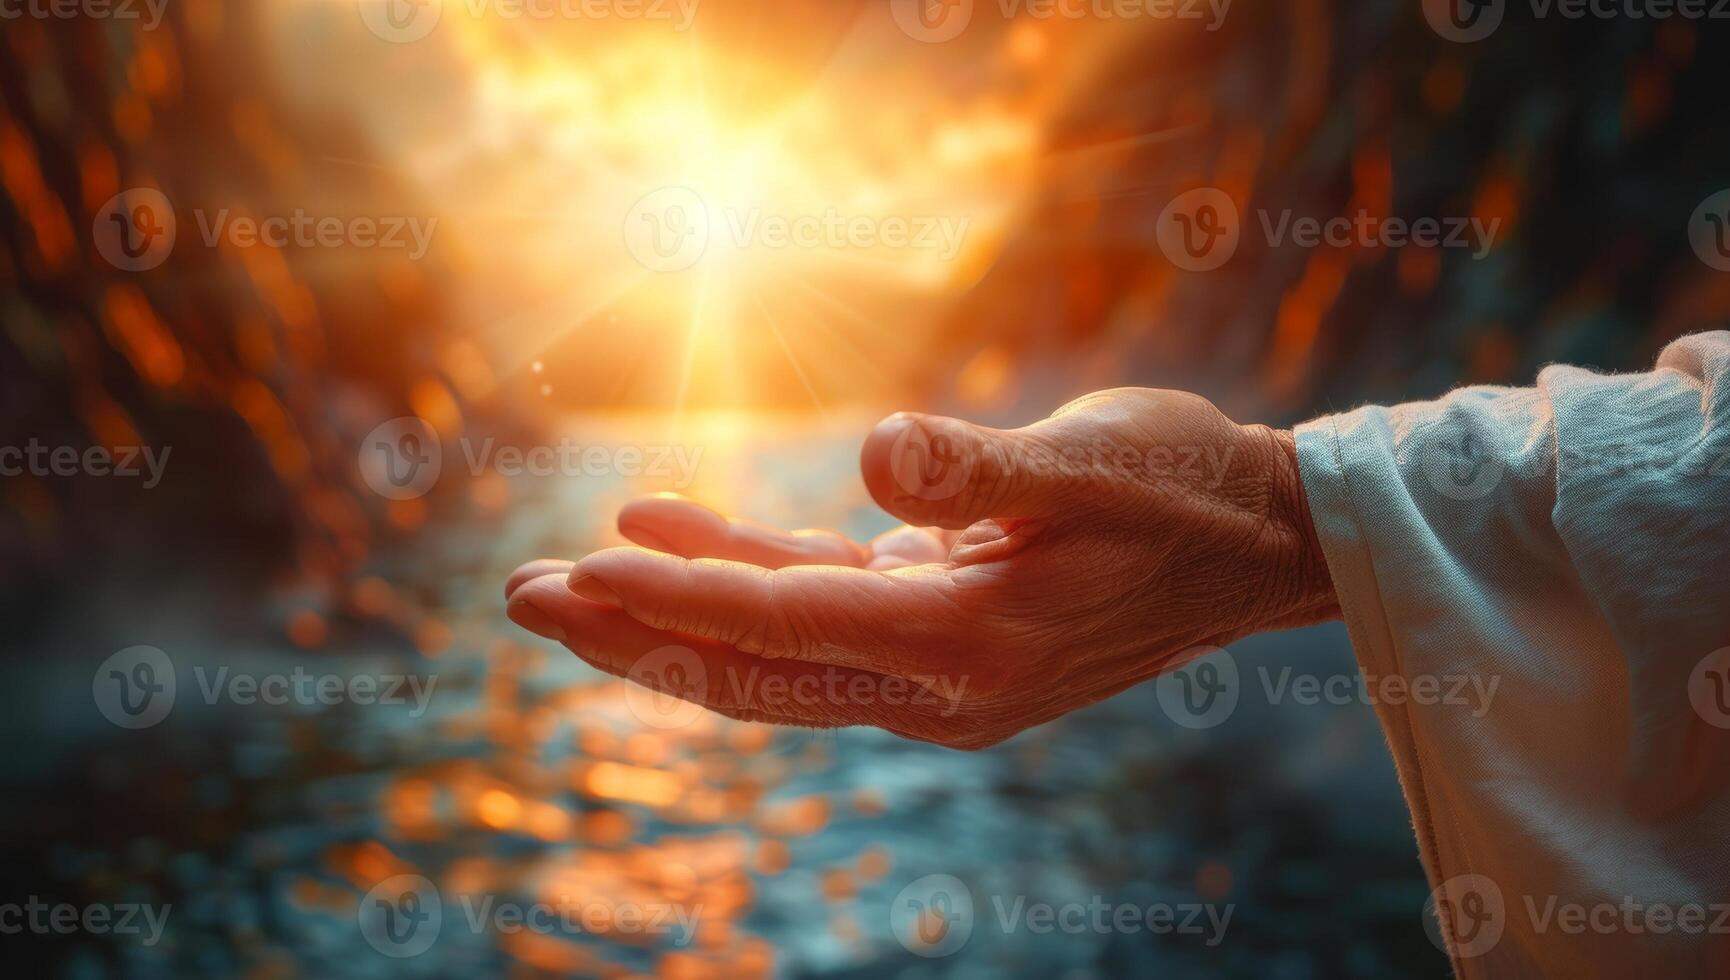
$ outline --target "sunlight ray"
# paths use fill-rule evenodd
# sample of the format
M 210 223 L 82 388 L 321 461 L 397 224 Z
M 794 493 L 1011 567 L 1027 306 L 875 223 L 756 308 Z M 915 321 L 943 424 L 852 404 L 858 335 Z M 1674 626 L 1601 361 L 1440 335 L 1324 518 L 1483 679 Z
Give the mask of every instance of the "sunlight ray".
M 817 393 L 801 363 L 791 348 L 771 313 L 753 289 L 751 298 L 785 354 L 787 359 L 818 411 L 826 418 L 830 418 L 830 412 Z

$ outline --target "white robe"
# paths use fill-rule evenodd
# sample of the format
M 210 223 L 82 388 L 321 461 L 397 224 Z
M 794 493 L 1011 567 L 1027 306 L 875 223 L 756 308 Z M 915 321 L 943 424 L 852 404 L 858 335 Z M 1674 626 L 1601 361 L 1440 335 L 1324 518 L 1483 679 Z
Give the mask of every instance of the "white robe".
M 1368 675 L 1499 680 L 1491 710 L 1447 703 L 1377 705 L 1411 810 L 1423 861 L 1438 895 L 1456 973 L 1462 977 L 1627 977 L 1730 976 L 1730 332 L 1685 336 L 1668 347 L 1650 374 L 1603 375 L 1564 366 L 1545 369 L 1534 388 L 1467 387 L 1434 402 L 1361 409 L 1305 424 L 1296 433 L 1303 479 L 1360 667 Z

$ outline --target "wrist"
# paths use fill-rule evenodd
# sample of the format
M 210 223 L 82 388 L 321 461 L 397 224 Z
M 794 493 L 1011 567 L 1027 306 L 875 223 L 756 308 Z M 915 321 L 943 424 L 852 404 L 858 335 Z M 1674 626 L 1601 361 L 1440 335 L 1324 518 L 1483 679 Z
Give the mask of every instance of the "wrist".
M 1295 437 L 1292 431 L 1253 426 L 1247 428 L 1260 430 L 1275 447 L 1270 454 L 1269 495 L 1269 522 L 1286 545 L 1278 579 L 1283 608 L 1271 610 L 1273 628 L 1286 628 L 1339 618 L 1340 612 L 1338 598 L 1303 484 Z

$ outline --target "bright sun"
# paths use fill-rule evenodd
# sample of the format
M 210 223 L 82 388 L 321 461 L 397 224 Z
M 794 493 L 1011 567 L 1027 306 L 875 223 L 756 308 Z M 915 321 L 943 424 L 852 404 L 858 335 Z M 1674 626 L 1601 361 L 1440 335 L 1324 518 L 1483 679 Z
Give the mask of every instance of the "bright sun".
M 612 355 L 621 342 L 659 352 L 647 366 L 672 410 L 744 404 L 766 390 L 818 408 L 874 389 L 869 379 L 901 376 L 946 306 L 987 269 L 1031 181 L 1040 131 L 1030 112 L 986 96 L 949 93 L 932 83 L 930 66 L 905 57 L 909 44 L 888 19 L 836 12 L 842 23 L 814 63 L 796 64 L 773 44 L 758 45 L 749 56 L 699 30 L 677 32 L 665 24 L 555 26 L 447 13 L 438 31 L 404 57 L 438 63 L 441 75 L 466 81 L 456 94 L 424 92 L 400 70 L 349 89 L 375 92 L 382 132 L 396 135 L 393 163 L 426 190 L 470 266 L 463 275 L 473 333 L 508 371 L 575 344 Z

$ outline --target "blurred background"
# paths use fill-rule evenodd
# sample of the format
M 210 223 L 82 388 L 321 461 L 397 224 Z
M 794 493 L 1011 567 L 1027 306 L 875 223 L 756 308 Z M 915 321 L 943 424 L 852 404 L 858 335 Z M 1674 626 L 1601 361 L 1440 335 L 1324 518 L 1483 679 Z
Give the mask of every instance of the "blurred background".
M 1508 2 L 1482 38 L 1418 0 L 1238 0 L 1235 4 L 891 0 L 167 0 L 51 5 L 18 1 L 0 19 L 0 441 L 0 610 L 4 616 L 4 902 L 168 906 L 157 941 L 81 928 L 0 935 L 18 975 L 320 977 L 1447 976 L 1423 923 L 1426 886 L 1389 756 L 1368 705 L 1275 703 L 1251 683 L 1226 723 L 1195 731 L 1165 714 L 1149 685 L 980 754 L 952 753 L 873 731 L 800 732 L 701 717 L 674 728 L 648 724 L 616 683 L 504 620 L 501 584 L 520 561 L 619 544 L 611 516 L 633 494 L 673 489 L 759 520 L 870 535 L 891 526 L 857 483 L 856 447 L 875 418 L 912 408 L 1020 425 L 1089 390 L 1130 383 L 1200 390 L 1238 419 L 1284 424 L 1369 401 L 1416 400 L 1464 383 L 1525 383 L 1549 360 L 1633 370 L 1676 335 L 1724 325 L 1730 281 L 1689 238 L 1730 178 L 1730 109 L 1709 66 L 1730 54 L 1730 27 L 1688 17 L 1567 19 Z M 992 899 L 1230 908 L 1222 936 L 1003 928 Z M 1276 241 L 1257 216 L 1475 219 L 1498 230 L 1486 248 Z M 1199 187 L 1223 192 L 1243 218 L 1233 254 L 1205 272 L 1160 248 L 1168 204 Z M 897 894 L 935 873 L 971 889 L 972 935 L 936 956 L 891 920 Z M 405 873 L 430 881 L 444 900 L 443 929 L 417 956 L 380 941 L 365 896 Z M 1239 643 L 1238 667 L 1349 677 L 1356 667 L 1338 624 Z M 416 680 L 429 696 L 378 704 L 356 693 L 266 703 L 225 681 L 298 676 Z M 604 913 L 580 930 L 471 929 L 462 912 L 476 895 L 520 906 L 569 898 Z M 613 914 L 629 905 L 698 910 L 691 928 L 649 935 Z M 175 687 L 158 718 L 135 714 L 129 683 Z

